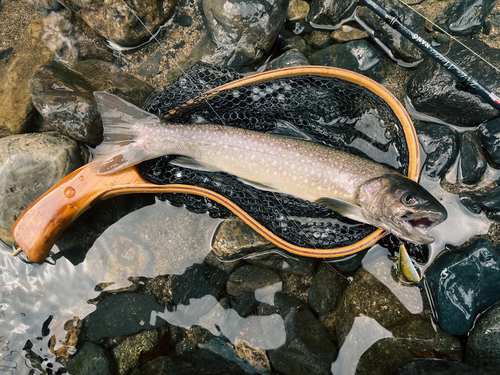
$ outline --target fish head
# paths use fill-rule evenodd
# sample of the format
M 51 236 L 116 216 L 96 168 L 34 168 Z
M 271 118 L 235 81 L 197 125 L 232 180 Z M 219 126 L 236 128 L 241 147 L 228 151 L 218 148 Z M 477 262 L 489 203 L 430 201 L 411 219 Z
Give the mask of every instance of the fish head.
M 388 174 L 368 181 L 359 188 L 358 201 L 362 209 L 363 215 L 369 223 L 386 230 L 405 240 L 417 244 L 426 244 L 431 243 L 435 240 L 429 233 L 430 229 L 447 219 L 447 212 L 442 204 L 418 183 L 398 174 Z

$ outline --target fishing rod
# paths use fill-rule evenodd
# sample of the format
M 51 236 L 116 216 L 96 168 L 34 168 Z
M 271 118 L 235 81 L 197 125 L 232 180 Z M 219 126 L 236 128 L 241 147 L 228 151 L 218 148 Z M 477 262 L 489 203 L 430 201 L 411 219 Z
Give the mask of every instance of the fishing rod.
M 446 69 L 459 78 L 457 88 L 464 90 L 469 90 L 485 99 L 491 106 L 500 111 L 500 98 L 486 88 L 454 62 L 434 48 L 430 44 L 414 31 L 403 23 L 394 13 L 390 13 L 385 9 L 372 0 L 359 0 L 360 4 L 367 7 L 380 17 L 386 23 L 426 53 Z

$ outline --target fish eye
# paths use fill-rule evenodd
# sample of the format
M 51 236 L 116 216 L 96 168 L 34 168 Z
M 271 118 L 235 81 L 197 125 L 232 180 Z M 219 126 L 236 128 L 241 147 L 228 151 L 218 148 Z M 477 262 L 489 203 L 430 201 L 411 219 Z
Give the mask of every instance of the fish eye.
M 406 206 L 411 206 L 417 203 L 417 201 L 415 197 L 410 193 L 405 193 L 401 198 L 401 202 Z

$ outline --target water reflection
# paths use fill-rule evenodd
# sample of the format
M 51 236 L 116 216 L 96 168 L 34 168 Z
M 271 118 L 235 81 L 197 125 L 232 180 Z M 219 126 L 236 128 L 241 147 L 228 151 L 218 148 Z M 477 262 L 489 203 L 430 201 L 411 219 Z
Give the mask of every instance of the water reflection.
M 179 208 L 158 200 L 154 205 L 144 207 L 126 216 L 110 227 L 97 239 L 87 255 L 85 263 L 86 272 L 96 283 L 104 286 L 104 290 L 110 291 L 133 287 L 130 277 L 144 277 L 151 278 L 158 275 L 171 274 L 182 275 L 187 268 L 196 263 L 201 263 L 211 250 L 211 241 L 217 227 L 223 220 L 214 219 L 204 214 L 194 214 L 183 208 Z
M 359 361 L 364 352 L 368 350 L 371 346 L 381 339 L 393 337 L 392 333 L 380 325 L 375 319 L 365 316 L 359 316 L 354 319 L 354 322 L 348 335 L 339 351 L 338 359 L 332 363 L 331 372 L 335 375 L 354 375 Z
M 151 315 L 150 325 L 156 325 L 156 318 L 159 317 L 171 324 L 182 327 L 187 328 L 197 325 L 205 328 L 211 332 L 215 336 L 223 335 L 233 343 L 240 341 L 244 341 L 254 348 L 267 350 L 272 349 L 276 349 L 284 344 L 286 336 L 284 322 L 281 316 L 277 314 L 273 314 L 266 316 L 250 316 L 243 319 L 234 309 L 225 309 L 211 294 L 198 299 L 190 299 L 189 305 L 178 305 L 175 311 L 153 312 Z

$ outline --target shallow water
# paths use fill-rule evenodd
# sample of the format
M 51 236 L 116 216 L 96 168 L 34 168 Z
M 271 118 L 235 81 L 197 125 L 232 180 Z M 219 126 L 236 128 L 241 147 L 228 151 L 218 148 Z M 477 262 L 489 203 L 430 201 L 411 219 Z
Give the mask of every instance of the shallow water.
M 174 207 L 167 203 L 158 201 L 153 205 L 142 208 L 126 216 L 108 228 L 95 242 L 94 246 L 88 252 L 84 262 L 75 266 L 63 257 L 59 258 L 55 264 L 28 265 L 13 257 L 8 249 L 0 251 L 0 272 L 2 279 L 0 294 L 0 342 L 3 346 L 0 356 L 0 374 L 27 374 L 31 367 L 25 358 L 23 348 L 28 340 L 33 344 L 33 351 L 45 359 L 44 366 L 51 364 L 53 370 L 58 367 L 54 356 L 48 349 L 48 333 L 42 336 L 44 322 L 53 317 L 49 325 L 50 334 L 63 341 L 66 333 L 61 325 L 75 315 L 82 319 L 95 310 L 95 306 L 86 302 L 99 296 L 98 285 L 108 291 L 126 290 L 134 286 L 134 277 L 140 276 L 150 278 L 165 274 L 181 274 L 194 263 L 201 263 L 210 250 L 212 237 L 221 220 Z M 180 305 L 173 311 L 151 311 L 149 322 L 143 322 L 144 328 L 153 327 L 161 320 L 186 328 L 196 325 L 202 326 L 215 335 L 223 335 L 234 343 L 238 340 L 244 340 L 256 348 L 273 349 L 283 344 L 286 336 L 283 320 L 279 315 L 241 317 L 233 310 L 222 307 L 213 296 L 207 295 L 198 299 L 192 299 L 188 305 Z M 458 244 L 472 234 L 487 231 L 489 221 L 481 215 L 474 217 L 459 205 L 455 196 L 444 192 L 440 187 L 432 187 L 429 181 L 423 182 L 441 199 L 449 210 L 451 220 L 435 229 L 436 242 L 431 246 L 433 257 L 443 249 L 445 243 Z M 358 317 L 340 351 L 338 358 L 332 363 L 332 372 L 338 374 L 354 374 L 357 361 L 366 349 L 380 338 L 391 337 L 391 333 L 370 318 Z M 362 263 L 364 268 L 390 289 L 412 314 L 422 312 L 423 304 L 419 288 L 399 285 L 390 274 L 395 263 L 387 258 L 387 250 L 376 245 L 365 256 Z M 126 253 L 128 244 L 125 238 L 136 244 L 141 243 L 141 249 L 134 248 L 135 256 L 141 252 L 143 258 L 152 257 L 141 269 L 134 261 L 134 267 L 114 268 L 110 265 L 121 264 L 117 252 Z M 255 291 L 256 300 L 274 304 L 274 294 L 281 291 L 283 285 L 279 283 Z M 457 227 L 461 228 L 462 237 L 457 236 Z M 155 229 L 143 232 L 146 225 Z M 283 259 L 287 262 L 295 262 L 295 259 Z

